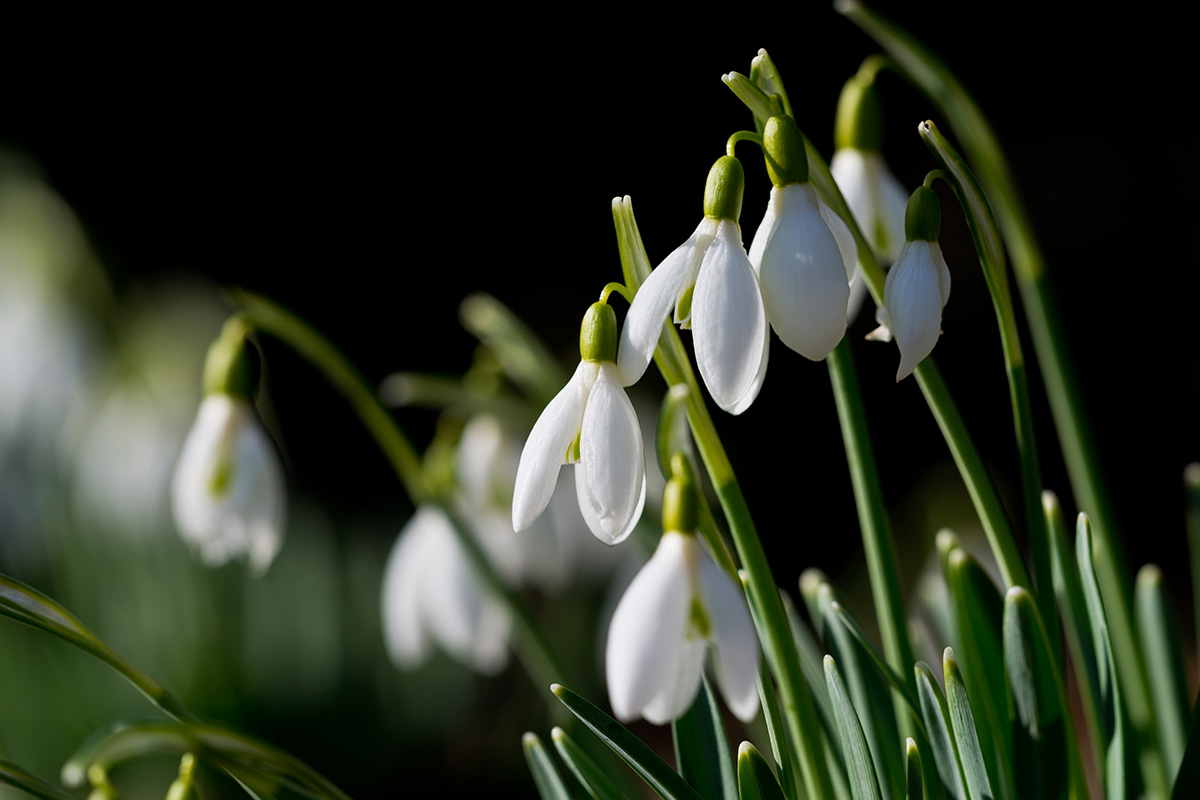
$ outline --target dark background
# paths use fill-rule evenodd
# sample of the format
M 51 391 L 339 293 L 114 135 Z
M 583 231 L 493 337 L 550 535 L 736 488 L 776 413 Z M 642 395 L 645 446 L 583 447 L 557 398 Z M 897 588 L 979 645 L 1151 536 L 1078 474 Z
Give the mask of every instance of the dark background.
M 794 4 L 774 19 L 690 8 L 655 30 L 628 10 L 576 8 L 553 18 L 495 11 L 439 16 L 431 23 L 353 17 L 177 19 L 142 39 L 117 30 L 76 42 L 41 31 L 0 54 L 5 78 L 0 140 L 31 155 L 85 223 L 119 291 L 167 273 L 195 273 L 269 294 L 323 330 L 374 382 L 399 369 L 455 373 L 469 366 L 474 341 L 456 323 L 457 304 L 472 290 L 499 296 L 572 364 L 580 316 L 605 283 L 621 277 L 609 211 L 612 196 L 630 194 L 653 263 L 686 239 L 699 220 L 703 178 L 731 132 L 750 125 L 749 115 L 718 79 L 724 71 L 746 71 L 758 47 L 767 47 L 787 81 L 800 126 L 826 155 L 832 153 L 832 114 L 842 83 L 875 48 L 854 26 L 823 5 Z M 1092 19 L 984 6 L 967 19 L 936 3 L 888 9 L 957 71 L 994 126 L 1036 225 L 1132 563 L 1162 562 L 1181 608 L 1187 609 L 1181 469 L 1200 454 L 1195 337 L 1197 171 L 1192 46 L 1174 19 L 1144 15 Z M 852 580 L 862 569 L 857 522 L 826 371 L 775 342 L 762 395 L 744 416 L 716 416 L 783 587 L 811 565 Z M 895 349 L 861 341 L 872 326 L 868 312 L 850 330 L 907 582 L 915 576 L 937 527 L 974 524 L 960 481 L 914 381 L 894 384 Z M 284 348 L 267 342 L 272 389 L 291 466 L 290 484 L 334 512 L 374 513 L 397 526 L 409 513 L 388 467 L 336 395 Z M 993 314 L 960 214 L 943 193 L 943 245 L 955 282 L 935 357 L 1015 518 L 1019 520 L 1019 484 L 1005 379 Z M 925 99 L 891 75 L 883 77 L 887 157 L 901 182 L 913 187 L 934 164 L 915 131 L 918 121 L 938 117 Z M 1074 510 L 1036 370 L 1032 382 L 1045 482 Z M 770 188 L 752 145 L 738 148 L 749 175 L 742 224 L 748 246 Z M 402 416 L 417 441 L 429 439 L 433 416 Z

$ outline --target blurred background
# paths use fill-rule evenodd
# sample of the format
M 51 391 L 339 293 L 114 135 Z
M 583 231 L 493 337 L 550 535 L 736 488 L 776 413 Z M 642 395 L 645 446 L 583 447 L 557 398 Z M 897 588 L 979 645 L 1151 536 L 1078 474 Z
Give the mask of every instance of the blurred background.
M 413 509 L 386 462 L 342 399 L 286 345 L 264 337 L 266 416 L 286 463 L 290 515 L 284 549 L 266 577 L 252 580 L 241 563 L 209 570 L 192 559 L 170 521 L 170 473 L 199 401 L 202 354 L 230 310 L 221 288 L 237 285 L 272 297 L 323 331 L 374 385 L 398 371 L 459 376 L 478 363 L 477 342 L 457 321 L 467 294 L 486 291 L 511 308 L 571 370 L 577 361 L 578 320 L 606 282 L 621 279 L 609 201 L 630 194 L 652 263 L 683 242 L 699 221 L 704 177 L 732 131 L 752 126 L 748 113 L 718 79 L 767 47 L 784 76 L 802 128 L 828 158 L 840 87 L 876 48 L 849 22 L 819 3 L 766 19 L 688 15 L 656 29 L 607 7 L 551 20 L 508 9 L 401 24 L 348 13 L 327 17 L 212 16 L 158 21 L 154 36 L 132 36 L 127 20 L 107 19 L 86 37 L 32 25 L 1 52 L 0 177 L 0 569 L 49 593 L 202 716 L 233 723 L 302 757 L 354 797 L 395 796 L 418 769 L 494 796 L 531 796 L 518 737 L 562 722 L 516 662 L 485 678 L 441 654 L 414 671 L 397 670 L 383 648 L 378 601 L 385 558 Z M 1160 17 L 1048 19 L 1036 11 L 979 12 L 970 22 L 939 3 L 882 8 L 941 55 L 974 95 L 998 133 L 1040 237 L 1132 565 L 1161 563 L 1185 624 L 1191 619 L 1181 474 L 1200 454 L 1195 333 L 1196 99 L 1184 33 Z M 845 588 L 860 618 L 870 618 L 857 521 L 826 370 L 777 345 L 760 399 L 741 417 L 716 416 L 782 587 L 794 591 L 801 570 L 819 566 Z M 914 380 L 895 384 L 896 349 L 861 340 L 875 325 L 866 313 L 849 329 L 907 586 L 915 583 L 939 527 L 977 533 L 971 505 Z M 155 712 L 103 666 L 47 636 L 0 620 L 0 755 L 50 779 L 87 734 L 115 719 Z M 1020 519 L 1018 476 L 1005 378 L 993 313 L 960 212 L 943 187 L 942 244 L 955 281 L 935 357 L 1016 521 Z M 532 605 L 600 699 L 598 663 L 611 596 L 607 577 L 526 589 Z M 933 107 L 893 74 L 881 77 L 887 162 L 909 188 L 935 166 L 914 129 Z M 1044 480 L 1075 511 L 1036 370 L 1032 382 Z M 742 223 L 749 244 L 770 189 L 753 146 L 739 147 L 748 181 Z M 163 758 L 113 776 L 131 796 L 162 796 L 176 763 Z M 422 450 L 440 430 L 437 411 L 407 407 L 396 416 Z M 646 425 L 664 389 L 656 376 L 638 385 Z M 202 776 L 213 797 L 230 790 L 216 772 Z M 531 421 L 545 399 L 525 398 L 524 418 Z

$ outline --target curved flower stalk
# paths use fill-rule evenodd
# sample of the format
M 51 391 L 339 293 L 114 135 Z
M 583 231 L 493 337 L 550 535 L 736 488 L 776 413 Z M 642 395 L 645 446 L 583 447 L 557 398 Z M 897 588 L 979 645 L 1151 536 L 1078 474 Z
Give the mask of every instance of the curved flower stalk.
M 743 245 L 739 223 L 744 181 L 741 164 L 731 156 L 719 158 L 710 171 L 705 192 L 705 217 L 689 239 L 667 257 L 642 284 L 631 305 L 622 334 L 618 362 L 621 381 L 628 386 L 640 379 L 653 355 L 666 314 L 674 307 L 674 323 L 693 330 L 697 363 L 706 388 L 723 410 L 738 415 L 752 404 L 762 386 L 768 361 L 769 334 L 763 297 Z
M 763 135 L 767 166 L 773 185 L 768 208 L 751 245 L 750 260 L 759 277 L 766 314 L 772 328 L 788 347 L 815 362 L 824 359 L 841 340 L 847 327 L 850 285 L 857 268 L 856 244 L 846 224 L 822 201 L 809 181 L 803 138 L 791 117 L 774 115 L 767 121 Z
M 640 517 L 646 496 L 644 446 L 635 411 L 625 391 L 615 361 L 617 346 L 617 328 L 614 311 L 604 301 L 591 305 L 581 325 L 580 341 L 581 361 L 569 382 L 542 412 L 527 440 L 518 467 L 512 507 L 513 530 L 521 531 L 530 526 L 544 511 L 554 491 L 560 467 L 567 462 L 577 464 L 575 482 L 580 510 L 591 532 L 605 544 L 617 544 L 629 536 Z
M 385 566 L 381 609 L 385 642 L 392 662 L 402 669 L 415 668 L 427 658 L 435 642 L 453 657 L 483 674 L 495 674 L 507 664 L 511 617 L 505 606 L 489 594 L 478 577 L 444 513 L 434 505 L 422 505 L 401 532 Z
M 258 420 L 248 396 L 252 382 L 245 322 L 239 317 L 231 318 L 209 351 L 205 367 L 205 396 L 193 427 L 188 434 L 173 477 L 172 502 L 175 521 L 183 539 L 196 550 L 205 563 L 216 567 L 234 558 L 245 558 L 254 572 L 263 574 L 280 550 L 284 535 L 285 495 L 282 466 L 267 433 Z
M 896 263 L 889 272 L 885 283 L 884 304 L 877 309 L 876 317 L 881 327 L 869 335 L 869 339 L 889 341 L 894 337 L 902 355 L 896 380 L 905 378 L 930 354 L 941 333 L 942 310 L 950 295 L 951 277 L 937 240 L 940 224 L 940 210 L 936 194 L 929 188 L 922 186 L 915 191 L 909 201 L 906 216 L 906 230 L 907 240 L 901 248 Z
M 640 716 L 655 724 L 666 724 L 689 710 L 698 692 L 706 653 L 710 644 L 716 649 L 718 683 L 730 709 L 741 721 L 750 722 L 759 710 L 756 683 L 759 659 L 757 638 L 744 595 L 727 574 L 705 555 L 695 534 L 697 511 L 693 481 L 676 471 L 664 493 L 663 536 L 652 558 L 633 580 L 617 606 L 609 628 L 606 656 L 607 685 L 614 714 L 624 722 Z

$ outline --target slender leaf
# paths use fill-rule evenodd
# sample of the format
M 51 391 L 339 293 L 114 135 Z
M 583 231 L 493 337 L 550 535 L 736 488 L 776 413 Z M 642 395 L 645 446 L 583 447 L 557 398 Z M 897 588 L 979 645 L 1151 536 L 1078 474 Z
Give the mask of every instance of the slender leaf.
M 1093 546 L 1090 522 L 1086 514 L 1080 513 L 1077 526 L 1076 551 L 1077 563 L 1095 650 L 1098 683 L 1094 690 L 1099 700 L 1099 718 L 1104 756 L 1104 777 L 1108 797 L 1124 797 L 1127 790 L 1127 782 L 1123 710 L 1120 683 L 1117 678 L 1105 606 L 1093 561 Z
M 760 665 L 757 683 L 763 714 L 763 719 L 768 732 L 779 781 L 787 799 L 796 800 L 798 793 L 793 763 L 789 755 L 790 749 L 788 742 L 783 741 L 788 734 L 779 707 L 778 698 L 765 663 Z
M 538 736 L 531 732 L 526 732 L 522 738 L 522 748 L 540 797 L 544 800 L 571 800 L 571 797 L 549 753 Z
M 699 795 L 668 765 L 644 743 L 608 715 L 573 691 L 555 683 L 550 689 L 556 697 L 635 771 L 658 795 L 666 800 L 700 800 Z
M 1181 765 L 1173 780 L 1173 788 L 1171 794 L 1172 800 L 1190 800 L 1200 796 L 1200 703 L 1196 703 L 1193 708 L 1189 730 L 1188 741 Z
M 909 737 L 906 741 L 906 800 L 924 800 L 922 764 L 916 742 Z
M 560 727 L 554 727 L 551 734 L 554 745 L 559 754 L 577 780 L 594 800 L 623 800 L 626 796 L 608 774 Z
M 794 604 L 788 595 L 782 594 L 783 600 L 794 644 L 799 655 L 803 674 L 810 688 L 823 730 L 830 739 L 836 738 L 836 727 L 834 722 L 832 709 L 825 686 L 824 673 L 822 663 L 824 652 L 814 632 L 800 616 Z
M 1184 485 L 1187 498 L 1186 526 L 1189 544 L 1191 578 L 1194 609 L 1195 641 L 1200 643 L 1200 463 L 1194 462 L 1187 465 L 1184 470 Z
M 476 293 L 464 298 L 459 310 L 459 318 L 464 327 L 484 344 L 495 356 L 506 372 L 526 394 L 541 404 L 548 403 L 559 391 L 568 378 L 560 369 L 558 360 L 515 314 L 493 296 L 483 293 Z
M 737 776 L 718 706 L 707 678 L 702 676 L 702 686 L 695 702 L 688 712 L 672 723 L 677 770 L 697 793 L 708 800 L 737 800 Z
M 841 623 L 845 625 L 848 631 L 868 654 L 882 676 L 902 698 L 907 707 L 919 723 L 920 718 L 919 701 L 908 683 L 901 680 L 894 670 L 886 662 L 883 656 L 858 623 L 839 602 L 833 601 L 832 608 Z
M 1081 790 L 1077 751 L 1070 739 L 1062 684 L 1047 645 L 1044 628 L 1031 595 L 1022 587 L 1012 587 L 1005 597 L 1003 630 L 1005 667 L 1013 694 L 1016 717 L 1014 721 L 1014 769 L 1016 774 L 1018 795 L 1023 799 L 1058 798 L 1066 795 L 1069 782 L 1074 793 Z
M 901 740 L 896 722 L 889 688 L 877 669 L 871 668 L 871 653 L 860 645 L 834 609 L 835 602 L 832 587 L 824 583 L 817 593 L 825 628 L 827 649 L 839 665 L 839 671 L 844 678 L 854 707 L 861 710 L 859 716 L 872 758 L 882 797 L 897 798 L 903 792 L 904 768 L 901 751 L 897 745 Z
M 849 774 L 852 797 L 856 800 L 883 800 L 871 753 L 858 715 L 855 710 L 846 686 L 833 658 L 827 655 L 824 660 L 824 667 L 829 694 L 833 706 L 843 753 L 843 758 Z
M 769 766 L 756 748 L 748 742 L 743 742 L 739 748 L 737 764 L 737 786 L 741 800 L 784 800 L 784 795 Z
M 30 773 L 13 763 L 0 759 L 0 782 L 8 784 L 42 800 L 75 800 L 73 795 L 59 787 L 53 785 Z
M 952 648 L 946 648 L 943 658 L 943 673 L 946 686 L 947 704 L 952 729 L 969 796 L 973 800 L 991 800 L 994 796 L 988 775 L 966 686 Z
M 939 776 L 949 795 L 954 800 L 966 800 L 966 792 L 958 750 L 953 734 L 945 697 L 930 668 L 923 662 L 919 662 L 914 669 L 915 680 L 923 717 L 928 733 L 935 765 Z
M 1146 565 L 1138 573 L 1135 592 L 1135 608 L 1139 636 L 1150 681 L 1153 716 L 1158 731 L 1158 744 L 1168 775 L 1174 775 L 1178 768 L 1186 746 L 1185 731 L 1185 718 L 1189 707 L 1185 684 L 1179 632 L 1172 606 L 1165 594 L 1162 572 L 1155 565 Z

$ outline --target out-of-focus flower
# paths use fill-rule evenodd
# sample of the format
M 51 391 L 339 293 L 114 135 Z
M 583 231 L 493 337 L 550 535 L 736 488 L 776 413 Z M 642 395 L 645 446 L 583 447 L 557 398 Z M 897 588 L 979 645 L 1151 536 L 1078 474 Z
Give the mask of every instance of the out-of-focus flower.
M 494 674 L 505 666 L 508 656 L 507 645 L 511 622 L 507 609 L 483 586 L 444 513 L 434 506 L 421 506 L 402 530 L 385 566 L 381 609 L 386 647 L 394 664 L 405 669 L 415 668 L 428 657 L 434 641 L 455 658 L 484 674 Z
M 541 515 L 551 499 L 560 467 L 565 463 L 576 463 L 576 488 L 581 513 L 595 537 L 608 544 L 617 544 L 629 536 L 640 517 L 645 501 L 646 486 L 644 448 L 636 414 L 622 384 L 615 362 L 617 338 L 615 315 L 607 303 L 594 303 L 585 315 L 580 336 L 581 362 L 569 382 L 544 409 L 526 441 L 518 467 L 512 506 L 513 530 L 522 531 Z
M 697 363 L 706 387 L 721 409 L 738 415 L 752 404 L 764 381 L 768 358 L 769 333 L 760 289 L 742 243 L 739 222 L 744 180 L 740 163 L 729 155 L 718 159 L 710 171 L 705 193 L 705 217 L 689 239 L 653 270 L 634 297 L 623 329 L 618 363 L 622 382 L 629 386 L 641 378 L 652 358 L 666 315 L 674 307 L 674 323 L 693 331 Z
M 811 360 L 823 360 L 841 340 L 846 330 L 851 281 L 857 264 L 855 242 L 845 223 L 821 200 L 808 179 L 807 159 L 801 134 L 789 116 L 771 116 L 764 129 L 764 150 L 773 186 L 767 211 L 751 245 L 750 260 L 758 274 L 766 313 L 772 328 L 787 346 Z
M 285 496 L 282 468 L 270 438 L 258 420 L 249 398 L 253 381 L 246 325 L 240 317 L 230 319 L 209 351 L 204 370 L 205 395 L 196 420 L 185 441 L 172 484 L 173 513 L 181 535 L 207 564 L 216 566 L 238 556 L 246 559 L 255 573 L 263 574 L 281 548 L 284 530 Z
M 877 309 L 876 317 L 881 326 L 867 338 L 885 341 L 895 338 L 902 356 L 895 380 L 900 381 L 911 373 L 931 352 L 941 333 L 942 310 L 950 295 L 951 277 L 937 240 L 940 224 L 940 210 L 935 192 L 925 187 L 918 187 L 910 199 L 906 216 L 906 233 L 908 237 L 886 279 L 883 305 Z
M 613 712 L 624 722 L 640 716 L 656 724 L 664 724 L 686 713 L 697 693 L 709 644 L 715 647 L 718 683 L 731 710 L 740 719 L 749 723 L 758 711 L 756 683 L 759 656 L 756 633 L 742 592 L 727 575 L 703 553 L 695 533 L 695 491 L 690 482 L 673 476 L 664 495 L 664 534 L 652 558 L 634 578 L 616 608 L 609 629 L 606 656 L 607 683 Z M 691 509 L 680 510 L 690 502 Z

